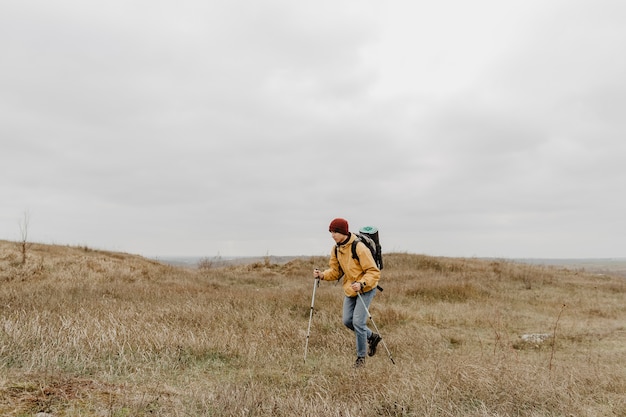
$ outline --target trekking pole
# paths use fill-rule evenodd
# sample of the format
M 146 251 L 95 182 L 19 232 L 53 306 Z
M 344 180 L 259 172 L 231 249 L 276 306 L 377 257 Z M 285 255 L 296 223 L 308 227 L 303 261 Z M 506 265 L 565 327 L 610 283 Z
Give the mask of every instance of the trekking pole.
M 306 362 L 307 353 L 310 334 L 311 325 L 313 312 L 314 310 L 314 304 L 316 288 L 318 287 L 320 282 L 320 278 L 318 277 L 317 277 L 314 282 L 312 299 L 311 304 L 310 310 L 310 314 L 308 326 L 306 338 L 305 348 L 304 355 L 304 362 Z
M 372 317 L 367 306 L 362 298 L 360 293 L 357 293 L 358 297 L 361 301 L 366 312 L 376 331 L 379 335 L 381 337 L 381 341 L 387 353 L 389 358 L 395 366 L 395 362 L 386 344 L 384 339 L 381 334 Z

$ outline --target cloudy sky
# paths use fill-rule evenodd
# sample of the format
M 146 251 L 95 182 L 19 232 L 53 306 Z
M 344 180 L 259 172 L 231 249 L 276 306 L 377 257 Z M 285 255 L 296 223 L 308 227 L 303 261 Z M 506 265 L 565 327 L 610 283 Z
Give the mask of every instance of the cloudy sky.
M 108 0 L 17 0 L 0 2 L 0 239 L 20 240 L 20 224 L 27 213 L 29 240 L 128 252 L 152 257 L 189 256 L 325 255 L 332 246 L 327 224 L 335 217 L 347 217 L 353 230 L 366 225 L 379 226 L 384 250 L 444 256 L 524 258 L 626 257 L 626 2 L 619 0 L 468 0 L 418 1 L 328 0 L 314 1 L 274 0 Z

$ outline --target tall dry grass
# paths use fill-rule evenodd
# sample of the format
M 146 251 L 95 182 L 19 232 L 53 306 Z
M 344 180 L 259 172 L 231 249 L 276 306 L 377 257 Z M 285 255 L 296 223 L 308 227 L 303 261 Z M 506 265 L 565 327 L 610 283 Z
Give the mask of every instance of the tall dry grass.
M 21 266 L 17 244 L 0 241 L 0 415 L 29 416 L 41 411 L 57 416 L 559 416 L 626 416 L 626 279 L 501 261 L 441 258 L 404 254 L 388 254 L 382 280 L 384 291 L 376 296 L 370 310 L 397 364 L 392 365 L 382 345 L 363 370 L 354 370 L 354 336 L 341 326 L 341 289 L 336 284 L 323 282 L 317 290 L 306 364 L 303 357 L 313 284 L 311 269 L 324 266 L 326 259 L 317 257 L 277 265 L 266 262 L 234 267 L 181 269 L 131 255 L 73 247 L 32 245 L 27 263 Z M 525 342 L 519 336 L 530 333 L 550 334 L 546 342 Z

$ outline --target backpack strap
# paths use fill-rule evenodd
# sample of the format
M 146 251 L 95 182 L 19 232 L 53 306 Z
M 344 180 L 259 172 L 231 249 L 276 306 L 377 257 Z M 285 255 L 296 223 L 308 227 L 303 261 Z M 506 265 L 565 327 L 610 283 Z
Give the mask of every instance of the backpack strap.
M 335 245 L 334 251 L 337 262 L 339 266 L 339 276 L 337 280 L 339 283 L 339 281 L 344 275 L 343 269 L 339 261 L 338 256 L 338 247 L 339 246 Z
M 366 244 L 357 236 L 353 243 L 352 242 L 351 250 L 352 254 L 352 258 L 357 260 L 360 264 L 360 260 L 359 257 L 357 253 L 357 249 L 356 248 L 358 243 L 361 243 Z M 339 246 L 335 245 L 335 256 L 338 261 L 338 247 Z
M 362 243 L 362 240 L 357 236 L 351 247 L 352 254 L 352 258 L 355 259 L 360 262 L 360 260 L 356 251 L 357 244 L 360 242 Z
M 357 243 L 360 242 L 362 243 L 362 240 L 357 236 L 355 240 L 352 244 L 351 249 L 352 254 L 352 258 L 355 259 L 360 262 L 356 249 Z M 340 279 L 344 274 L 341 264 L 339 263 L 338 254 L 338 247 L 339 246 L 335 245 L 334 250 L 335 256 L 339 265 L 340 273 Z

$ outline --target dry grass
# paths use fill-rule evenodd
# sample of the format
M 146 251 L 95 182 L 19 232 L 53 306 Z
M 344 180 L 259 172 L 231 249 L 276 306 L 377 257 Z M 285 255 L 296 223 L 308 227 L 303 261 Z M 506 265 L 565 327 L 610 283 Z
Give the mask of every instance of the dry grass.
M 27 265 L 21 265 L 18 244 L 0 240 L 0 416 L 30 416 L 42 411 L 57 416 L 600 416 L 626 416 L 626 280 L 621 277 L 603 276 L 561 269 L 482 260 L 438 258 L 404 254 L 388 254 L 382 281 L 384 292 L 377 295 L 370 310 L 398 365 L 392 365 L 382 347 L 362 372 L 353 370 L 354 340 L 341 324 L 341 289 L 333 283 L 323 283 L 318 290 L 306 364 L 303 358 L 313 283 L 311 270 L 325 265 L 326 258 L 299 259 L 280 266 L 266 262 L 242 266 L 187 269 L 169 266 L 135 256 L 74 247 L 31 245 Z M 519 336 L 529 333 L 548 333 L 551 337 L 544 343 L 524 342 Z

